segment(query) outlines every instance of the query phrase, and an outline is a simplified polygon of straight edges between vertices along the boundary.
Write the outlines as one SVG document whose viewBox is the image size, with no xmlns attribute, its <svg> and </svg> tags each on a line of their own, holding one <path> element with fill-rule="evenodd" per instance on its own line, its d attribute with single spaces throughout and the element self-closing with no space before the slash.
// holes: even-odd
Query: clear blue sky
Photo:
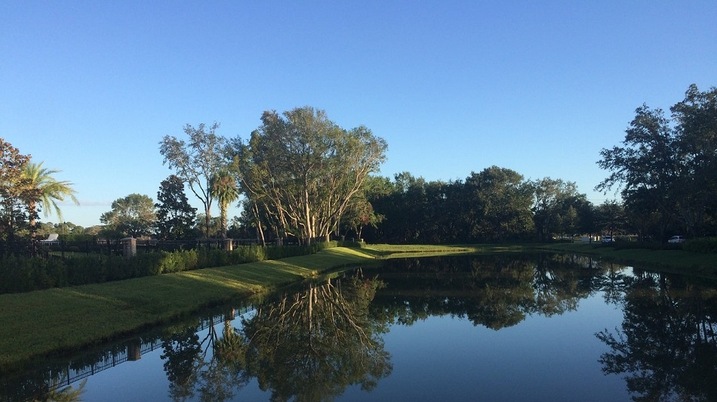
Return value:
<svg viewBox="0 0 717 402">
<path fill-rule="evenodd" d="M 645 103 L 668 110 L 694 82 L 702 91 L 717 85 L 717 1 L 705 1 L 264 1 L 4 1 L 0 3 L 0 136 L 47 167 L 62 170 L 55 178 L 73 182 L 82 206 L 62 205 L 65 220 L 84 226 L 96 225 L 114 200 L 136 192 L 155 198 L 161 181 L 172 173 L 162 162 L 158 144 L 165 134 L 182 138 L 184 124 L 221 122 L 220 135 L 246 138 L 259 124 L 263 110 L 283 111 L 306 104 L 326 111 L 330 119 L 347 129 L 363 124 L 389 143 L 388 159 L 380 173 L 389 177 L 404 170 L 428 180 L 459 180 L 493 165 L 516 170 L 527 179 L 552 178 L 576 182 L 581 193 L 597 204 L 616 196 L 594 193 L 593 188 L 608 174 L 596 167 L 600 149 L 619 144 L 636 108 Z M 53 214 L 42 221 L 58 221 Z"/>
</svg>

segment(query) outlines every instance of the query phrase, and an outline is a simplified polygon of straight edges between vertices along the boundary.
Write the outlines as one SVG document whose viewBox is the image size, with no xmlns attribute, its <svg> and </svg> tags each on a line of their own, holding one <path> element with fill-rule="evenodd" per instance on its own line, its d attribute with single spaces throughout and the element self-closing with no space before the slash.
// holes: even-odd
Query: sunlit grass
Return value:
<svg viewBox="0 0 717 402">
<path fill-rule="evenodd" d="M 497 245 L 493 244 L 465 245 L 409 245 L 371 244 L 361 249 L 378 258 L 388 259 L 395 258 L 405 258 L 452 255 L 471 254 L 477 254 L 515 252 L 519 252 L 526 251 L 526 247 L 519 245 Z"/>
</svg>

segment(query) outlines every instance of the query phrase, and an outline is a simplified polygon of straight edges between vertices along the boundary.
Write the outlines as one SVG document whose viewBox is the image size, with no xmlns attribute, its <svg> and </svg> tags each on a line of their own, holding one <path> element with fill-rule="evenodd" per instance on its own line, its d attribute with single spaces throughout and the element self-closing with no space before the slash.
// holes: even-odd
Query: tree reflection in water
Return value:
<svg viewBox="0 0 717 402">
<path fill-rule="evenodd" d="M 196 389 L 202 400 L 223 401 L 233 398 L 234 391 L 246 385 L 251 377 L 256 377 L 261 389 L 272 393 L 272 400 L 325 400 L 342 393 L 348 385 L 358 384 L 366 391 L 376 386 L 377 382 L 391 372 L 390 360 L 380 335 L 388 329 L 385 324 L 369 319 L 368 308 L 381 282 L 375 279 L 365 279 L 359 272 L 355 277 L 329 280 L 322 284 L 312 284 L 306 290 L 281 297 L 277 300 L 258 307 L 254 316 L 243 320 L 241 329 L 234 328 L 226 321 L 220 338 L 211 325 L 208 334 L 201 343 L 193 328 L 176 333 L 165 340 L 162 358 L 170 385 L 170 396 L 175 400 L 183 400 L 193 397 Z"/>
<path fill-rule="evenodd" d="M 643 272 L 635 277 L 621 280 L 626 283 L 624 302 L 624 320 L 621 329 L 616 329 L 614 333 L 605 330 L 595 335 L 612 350 L 603 354 L 600 361 L 606 374 L 624 374 L 628 389 L 636 401 L 717 401 L 717 341 L 715 337 L 717 310 L 717 293 L 714 282 L 708 285 L 695 283 L 682 277 L 663 274 Z"/>
<path fill-rule="evenodd" d="M 407 325 L 431 316 L 450 315 L 467 318 L 475 325 L 481 325 L 496 330 L 517 325 L 529 314 L 540 314 L 546 316 L 559 315 L 577 308 L 578 301 L 595 291 L 604 268 L 595 264 L 590 258 L 547 254 L 531 255 L 522 254 L 440 258 L 393 261 L 381 270 L 381 277 L 387 284 L 386 289 L 379 292 L 376 303 L 382 311 L 373 312 L 379 316 L 384 316 L 387 321 Z"/>
</svg>

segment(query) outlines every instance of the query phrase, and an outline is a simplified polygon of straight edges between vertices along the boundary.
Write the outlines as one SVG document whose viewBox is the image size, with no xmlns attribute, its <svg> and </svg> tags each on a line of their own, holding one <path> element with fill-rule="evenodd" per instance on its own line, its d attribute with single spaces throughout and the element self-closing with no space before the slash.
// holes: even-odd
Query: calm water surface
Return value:
<svg viewBox="0 0 717 402">
<path fill-rule="evenodd" d="M 14 401 L 35 397 L 50 384 L 64 383 L 53 392 L 82 389 L 78 401 L 102 401 L 389 400 L 432 401 L 626 401 L 717 400 L 717 345 L 712 318 L 717 311 L 717 287 L 712 283 L 609 264 L 581 257 L 550 255 L 517 255 L 509 257 L 464 257 L 395 260 L 380 268 L 346 272 L 266 299 L 252 307 L 227 306 L 205 316 L 184 321 L 102 349 L 48 363 L 34 372 L 3 379 L 1 400 Z"/>
</svg>

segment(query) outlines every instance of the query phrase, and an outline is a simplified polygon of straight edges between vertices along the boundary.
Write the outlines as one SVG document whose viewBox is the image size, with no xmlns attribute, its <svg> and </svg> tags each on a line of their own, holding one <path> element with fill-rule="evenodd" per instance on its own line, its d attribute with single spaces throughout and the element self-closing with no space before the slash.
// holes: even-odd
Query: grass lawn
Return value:
<svg viewBox="0 0 717 402">
<path fill-rule="evenodd" d="M 563 252 L 570 252 L 590 255 L 651 270 L 655 270 L 700 276 L 712 278 L 717 278 L 717 254 L 691 252 L 679 250 L 659 250 L 603 246 L 599 244 L 575 243 L 557 243 L 540 246 L 541 249 Z"/>
<path fill-rule="evenodd" d="M 371 245 L 361 249 L 332 248 L 313 255 L 192 271 L 99 284 L 46 290 L 26 293 L 0 295 L 0 362 L 0 373 L 21 362 L 33 358 L 40 358 L 53 352 L 74 349 L 126 334 L 194 312 L 206 306 L 270 291 L 276 288 L 347 266 L 373 263 L 383 259 L 483 253 L 521 252 L 538 249 L 589 254 L 624 262 L 639 261 L 672 270 L 704 274 L 717 272 L 717 256 L 676 251 L 623 250 L 579 244 L 558 244 L 546 246 L 527 245 L 459 245 L 453 246 L 431 245 Z"/>
</svg>

